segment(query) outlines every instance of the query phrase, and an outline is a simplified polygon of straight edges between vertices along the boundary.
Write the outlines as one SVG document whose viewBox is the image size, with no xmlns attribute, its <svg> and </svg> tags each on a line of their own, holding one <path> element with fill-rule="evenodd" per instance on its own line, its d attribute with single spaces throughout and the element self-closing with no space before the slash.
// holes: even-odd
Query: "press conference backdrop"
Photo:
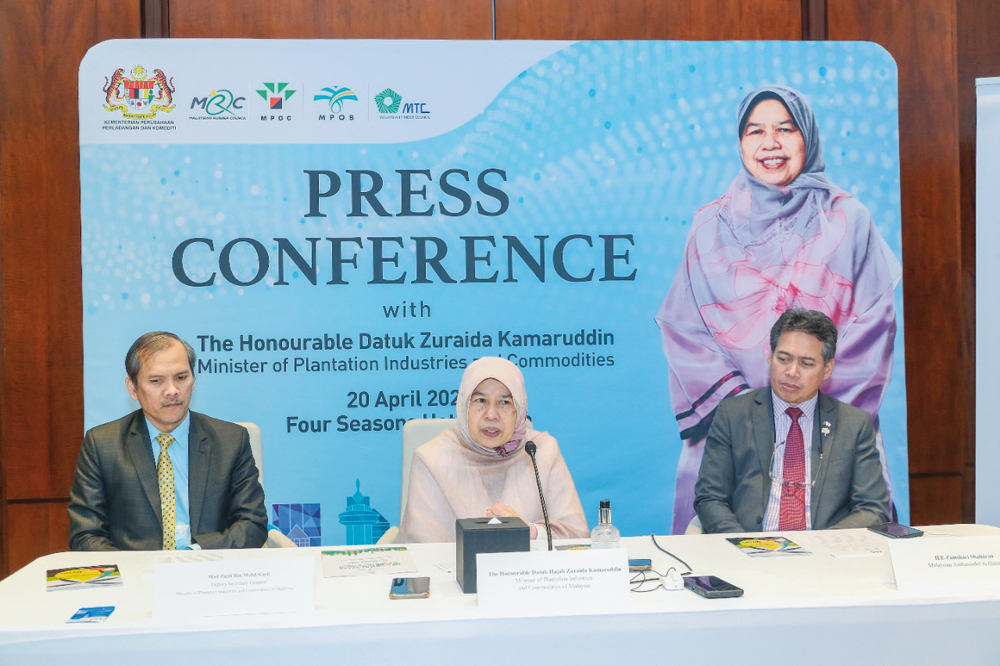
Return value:
<svg viewBox="0 0 1000 666">
<path fill-rule="evenodd" d="M 122 356 L 135 337 L 148 330 L 172 330 L 192 343 L 199 355 L 193 409 L 230 420 L 257 422 L 263 433 L 267 501 L 272 522 L 302 543 L 366 543 L 399 521 L 400 431 L 406 418 L 451 416 L 461 370 L 476 357 L 499 354 L 519 365 L 526 375 L 531 419 L 558 438 L 591 522 L 600 499 L 612 498 L 615 521 L 626 535 L 669 530 L 674 484 L 682 443 L 668 391 L 668 367 L 655 317 L 678 268 L 695 212 L 724 193 L 740 169 L 735 110 L 746 93 L 763 84 L 780 83 L 803 92 L 816 114 L 829 179 L 867 206 L 891 256 L 901 256 L 896 66 L 877 44 L 848 42 L 539 42 L 120 40 L 92 48 L 80 67 L 80 106 L 85 425 L 89 428 L 137 408 L 124 391 Z M 894 499 L 902 521 L 909 519 L 901 289 L 896 285 L 894 369 L 879 412 Z"/>
<path fill-rule="evenodd" d="M 1000 310 L 996 305 L 995 288 L 1000 282 L 1000 193 L 1000 161 L 997 157 L 1000 152 L 1000 78 L 977 79 L 976 211 L 976 274 L 977 278 L 976 301 L 976 469 L 976 522 L 1000 526 L 1000 490 L 995 481 L 1000 470 L 1000 452 L 994 419 L 995 408 L 1000 401 L 1000 390 L 995 381 L 1000 365 L 993 333 L 1000 328 Z"/>
</svg>

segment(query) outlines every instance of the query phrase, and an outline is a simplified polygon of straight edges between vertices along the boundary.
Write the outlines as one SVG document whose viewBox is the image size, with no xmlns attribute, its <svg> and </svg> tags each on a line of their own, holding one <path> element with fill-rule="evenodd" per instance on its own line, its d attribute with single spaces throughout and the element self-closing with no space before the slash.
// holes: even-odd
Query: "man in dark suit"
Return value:
<svg viewBox="0 0 1000 666">
<path fill-rule="evenodd" d="M 188 410 L 194 383 L 195 354 L 191 347 L 172 333 L 152 332 L 139 337 L 126 355 L 126 386 L 131 396 L 140 402 L 141 409 L 118 420 L 87 431 L 80 451 L 70 495 L 70 548 L 74 550 L 130 550 L 246 548 L 260 547 L 266 541 L 266 515 L 264 497 L 245 428 Z"/>
<path fill-rule="evenodd" d="M 871 415 L 820 393 L 820 385 L 833 373 L 837 336 L 836 326 L 825 314 L 809 310 L 787 310 L 771 328 L 769 364 L 770 386 L 723 400 L 709 431 L 696 489 L 695 508 L 705 532 L 750 532 L 862 527 L 888 520 L 888 495 L 876 446 Z"/>
</svg>

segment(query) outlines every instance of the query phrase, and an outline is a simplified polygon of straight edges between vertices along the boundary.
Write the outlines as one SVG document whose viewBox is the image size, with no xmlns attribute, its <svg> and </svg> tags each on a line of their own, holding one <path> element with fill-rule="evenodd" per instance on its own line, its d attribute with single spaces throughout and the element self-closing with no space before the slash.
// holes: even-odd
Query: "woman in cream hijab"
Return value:
<svg viewBox="0 0 1000 666">
<path fill-rule="evenodd" d="M 532 441 L 537 445 L 536 458 L 549 514 L 553 538 L 578 538 L 590 536 L 587 524 L 573 481 L 554 437 L 527 427 L 527 400 L 522 373 L 512 362 L 497 357 L 485 357 L 472 362 L 464 372 L 456 403 L 458 424 L 416 450 L 411 466 L 408 497 L 397 543 L 455 541 L 455 521 L 460 518 L 489 517 L 519 517 L 529 524 L 532 540 L 546 533 L 531 458 L 523 451 L 525 442 Z"/>
</svg>

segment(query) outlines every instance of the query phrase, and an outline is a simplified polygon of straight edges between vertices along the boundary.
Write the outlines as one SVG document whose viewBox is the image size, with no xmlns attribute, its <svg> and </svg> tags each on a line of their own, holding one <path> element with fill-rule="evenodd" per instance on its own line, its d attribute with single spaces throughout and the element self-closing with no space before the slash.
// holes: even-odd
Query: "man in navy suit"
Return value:
<svg viewBox="0 0 1000 666">
<path fill-rule="evenodd" d="M 116 421 L 93 428 L 86 433 L 79 455 L 70 495 L 70 548 L 74 550 L 130 550 L 248 548 L 260 547 L 266 541 L 266 515 L 263 492 L 245 428 L 188 410 L 194 383 L 195 354 L 192 347 L 172 333 L 151 332 L 136 339 L 126 356 L 126 388 L 142 408 Z"/>
<path fill-rule="evenodd" d="M 710 429 L 696 487 L 695 509 L 705 532 L 750 532 L 862 527 L 889 520 L 888 495 L 876 446 L 873 423 L 869 414 L 818 392 L 821 385 L 833 372 L 838 331 L 830 318 L 816 310 L 787 310 L 771 328 L 769 365 L 770 385 L 722 401 Z"/>
</svg>

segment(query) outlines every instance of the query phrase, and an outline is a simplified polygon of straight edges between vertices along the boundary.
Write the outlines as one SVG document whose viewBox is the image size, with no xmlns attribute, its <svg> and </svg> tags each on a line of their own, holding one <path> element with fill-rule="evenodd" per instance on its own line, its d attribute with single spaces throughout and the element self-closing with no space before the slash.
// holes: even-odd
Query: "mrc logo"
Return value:
<svg viewBox="0 0 1000 666">
<path fill-rule="evenodd" d="M 190 118 L 208 118 L 226 120 L 246 120 L 245 109 L 246 97 L 235 95 L 232 91 L 222 88 L 218 88 L 210 91 L 203 97 L 193 96 L 190 107 L 191 112 L 195 114 Z"/>
</svg>

